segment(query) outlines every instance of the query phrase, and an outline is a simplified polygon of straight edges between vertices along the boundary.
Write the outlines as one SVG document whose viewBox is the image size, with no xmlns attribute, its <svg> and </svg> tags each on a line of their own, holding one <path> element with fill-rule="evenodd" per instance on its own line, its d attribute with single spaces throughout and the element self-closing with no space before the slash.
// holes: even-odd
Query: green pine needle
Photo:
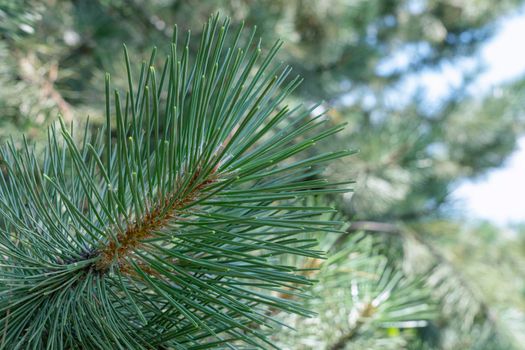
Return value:
<svg viewBox="0 0 525 350">
<path fill-rule="evenodd" d="M 276 323 L 268 309 L 310 315 L 298 299 L 280 298 L 281 292 L 298 293 L 311 282 L 293 267 L 279 264 L 279 256 L 290 254 L 316 258 L 320 256 L 311 240 L 302 239 L 301 232 L 336 232 L 338 222 L 318 219 L 331 208 L 305 206 L 305 198 L 314 194 L 341 193 L 341 185 L 311 178 L 325 163 L 352 153 L 347 150 L 304 158 L 299 155 L 340 130 L 341 126 L 325 127 L 326 119 L 319 116 L 312 117 L 313 109 L 290 108 L 281 104 L 299 84 L 300 78 L 290 78 L 290 70 L 271 63 L 281 43 L 276 43 L 265 56 L 254 40 L 254 31 L 243 46 L 240 30 L 233 35 L 233 47 L 226 46 L 230 39 L 228 19 L 221 21 L 218 16 L 207 21 L 195 60 L 190 62 L 189 37 L 180 48 L 176 30 L 170 52 L 159 75 L 152 65 L 157 54 L 154 49 L 148 66 L 142 66 L 137 84 L 126 49 L 125 58 L 129 90 L 125 95 L 111 90 L 110 77 L 106 75 L 106 126 L 92 135 L 88 125 L 79 139 L 71 126 L 49 129 L 47 147 L 41 159 L 26 142 L 20 150 L 11 142 L 1 150 L 2 172 L 0 179 L 0 255 L 0 344 L 7 349 L 186 349 L 233 348 L 237 345 L 264 348 L 271 346 L 265 334 Z"/>
</svg>

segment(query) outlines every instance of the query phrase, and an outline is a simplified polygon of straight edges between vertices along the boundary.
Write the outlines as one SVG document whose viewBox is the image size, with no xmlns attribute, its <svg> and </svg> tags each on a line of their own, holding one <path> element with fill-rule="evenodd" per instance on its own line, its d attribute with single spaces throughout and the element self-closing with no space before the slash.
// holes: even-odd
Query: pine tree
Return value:
<svg viewBox="0 0 525 350">
<path fill-rule="evenodd" d="M 159 74 L 153 66 L 157 55 L 154 48 L 149 63 L 141 65 L 138 79 L 125 49 L 125 63 L 129 88 L 125 95 L 111 88 L 110 77 L 105 75 L 106 121 L 103 128 L 93 131 L 89 125 L 79 131 L 61 119 L 59 126 L 49 128 L 46 148 L 40 156 L 26 140 L 20 147 L 11 141 L 1 150 L 0 211 L 2 218 L 0 233 L 0 342 L 5 349 L 153 349 L 264 348 L 271 346 L 267 331 L 279 323 L 272 315 L 277 310 L 306 316 L 312 313 L 300 302 L 304 288 L 312 283 L 299 267 L 280 263 L 281 256 L 292 255 L 318 259 L 322 256 L 313 239 L 301 235 L 316 232 L 338 232 L 339 221 L 318 218 L 333 209 L 306 204 L 305 199 L 313 195 L 346 192 L 346 183 L 330 183 L 320 178 L 324 164 L 350 154 L 349 150 L 332 152 L 305 158 L 299 155 L 340 130 L 341 126 L 326 127 L 326 116 L 314 114 L 315 107 L 287 107 L 282 101 L 300 84 L 300 78 L 290 78 L 290 69 L 272 62 L 282 42 L 278 42 L 264 54 L 253 30 L 248 35 L 241 29 L 229 35 L 229 21 L 215 16 L 206 23 L 195 59 L 189 57 L 190 34 L 181 41 L 175 29 L 170 51 Z M 228 48 L 225 43 L 233 37 L 233 44 Z"/>
<path fill-rule="evenodd" d="M 121 63 L 121 42 L 126 42 L 131 63 L 148 55 L 151 43 L 170 39 L 172 31 L 168 23 L 179 23 L 181 28 L 193 28 L 187 62 L 195 62 L 202 32 L 196 27 L 211 13 L 218 11 L 234 16 L 229 30 L 235 30 L 241 20 L 258 27 L 265 43 L 282 37 L 287 43 L 273 59 L 287 61 L 306 81 L 289 92 L 282 104 L 327 99 L 315 112 L 329 107 L 327 129 L 342 121 L 349 122 L 345 130 L 293 157 L 293 161 L 315 156 L 327 150 L 359 147 L 359 156 L 331 163 L 322 176 L 312 173 L 308 181 L 356 179 L 355 194 L 343 196 L 317 196 L 307 204 L 316 207 L 336 206 L 345 217 L 336 219 L 325 213 L 322 220 L 351 222 L 342 234 L 310 233 L 295 237 L 302 241 L 320 240 L 320 246 L 311 249 L 329 251 L 328 260 L 292 254 L 271 255 L 271 264 L 297 267 L 299 276 L 319 281 L 303 289 L 312 299 L 290 294 L 302 284 L 294 282 L 271 293 L 317 313 L 312 318 L 280 311 L 271 305 L 264 314 L 296 329 L 275 328 L 268 332 L 272 342 L 284 349 L 323 349 L 339 344 L 349 349 L 499 349 L 522 348 L 525 320 L 522 244 L 517 238 L 502 237 L 482 243 L 483 229 L 476 228 L 466 235 L 463 219 L 455 222 L 459 207 L 451 206 L 450 195 L 457 183 L 500 166 L 515 146 L 517 137 L 523 132 L 523 81 L 500 86 L 485 94 L 467 95 L 482 67 L 464 72 L 460 80 L 437 105 L 429 105 L 421 88 L 411 95 L 403 82 L 421 77 L 421 72 L 438 72 L 443 67 L 479 63 L 476 53 L 508 15 L 523 5 L 523 0 L 479 0 L 474 7 L 470 1 L 433 0 L 429 1 L 264 0 L 251 2 L 225 0 L 190 2 L 176 0 L 0 1 L 0 141 L 13 134 L 15 148 L 23 148 L 22 129 L 29 140 L 36 141 L 36 156 L 39 161 L 46 128 L 59 110 L 67 124 L 74 119 L 77 130 L 91 114 L 87 134 L 104 124 L 104 84 L 100 84 L 100 71 L 114 71 L 111 84 L 121 92 L 128 84 L 126 65 Z M 361 313 L 363 306 L 388 290 L 390 296 L 372 312 Z M 258 142 L 262 143 L 287 125 L 285 119 Z M 405 320 L 393 319 L 388 305 L 397 305 Z M 164 104 L 170 91 L 160 88 L 159 103 Z M 276 90 L 284 88 L 295 77 L 290 73 Z M 235 35 L 225 36 L 224 47 L 232 46 Z M 116 126 L 113 118 L 112 140 L 116 141 Z M 157 56 L 149 63 L 163 67 Z M 83 135 L 77 132 L 73 139 L 82 143 Z M 165 121 L 159 118 L 160 129 L 165 130 Z M 382 282 L 392 287 L 379 289 Z M 253 64 L 255 72 L 262 60 Z"/>
</svg>

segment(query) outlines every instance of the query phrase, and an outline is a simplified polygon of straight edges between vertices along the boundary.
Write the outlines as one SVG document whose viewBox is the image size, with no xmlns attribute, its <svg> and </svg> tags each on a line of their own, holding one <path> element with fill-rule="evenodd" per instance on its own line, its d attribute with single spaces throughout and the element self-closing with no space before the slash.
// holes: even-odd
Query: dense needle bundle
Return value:
<svg viewBox="0 0 525 350">
<path fill-rule="evenodd" d="M 318 219 L 330 208 L 305 206 L 303 199 L 314 194 L 341 192 L 340 184 L 331 184 L 319 177 L 321 165 L 350 153 L 343 151 L 305 157 L 297 155 L 340 130 L 341 126 L 326 126 L 326 119 L 303 107 L 289 108 L 281 103 L 300 82 L 289 78 L 290 69 L 271 63 L 281 43 L 275 44 L 264 57 L 251 32 L 243 46 L 241 30 L 228 37 L 229 21 L 214 17 L 205 26 L 195 62 L 189 62 L 189 35 L 180 50 L 175 33 L 170 53 L 159 76 L 154 69 L 155 49 L 148 65 L 142 64 L 137 84 L 126 52 L 129 90 L 123 98 L 118 92 L 110 93 L 109 75 L 106 79 L 106 125 L 92 134 L 89 126 L 78 136 L 65 124 L 49 130 L 47 148 L 41 157 L 26 144 L 19 149 L 12 142 L 2 149 L 2 174 L 0 178 L 0 344 L 7 349 L 196 349 L 270 346 L 265 334 L 273 322 L 271 309 L 308 315 L 296 295 L 301 296 L 301 286 L 311 283 L 293 267 L 280 264 L 278 258 L 285 253 L 318 258 L 314 240 L 300 238 L 300 233 L 336 231 L 336 222 Z"/>
</svg>

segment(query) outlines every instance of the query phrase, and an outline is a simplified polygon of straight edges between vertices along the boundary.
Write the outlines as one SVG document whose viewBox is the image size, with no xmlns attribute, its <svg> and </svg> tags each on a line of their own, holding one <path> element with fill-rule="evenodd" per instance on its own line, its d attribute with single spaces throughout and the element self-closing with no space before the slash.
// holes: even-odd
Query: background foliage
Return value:
<svg viewBox="0 0 525 350">
<path fill-rule="evenodd" d="M 20 1 L 0 0 L 0 128 L 3 141 L 12 135 L 17 143 L 23 131 L 39 145 L 45 137 L 44 126 L 55 123 L 58 112 L 68 121 L 83 123 L 89 114 L 94 124 L 103 124 L 104 94 L 103 71 L 113 72 L 115 87 L 127 85 L 121 54 L 122 41 L 128 46 L 132 62 L 146 60 L 153 43 L 161 44 L 171 37 L 172 25 L 198 30 L 209 14 L 218 11 L 232 17 L 234 27 L 243 19 L 248 27 L 257 26 L 266 44 L 279 37 L 287 43 L 278 55 L 306 80 L 288 99 L 312 102 L 324 100 L 319 110 L 327 109 L 333 125 L 345 122 L 349 125 L 328 145 L 316 148 L 316 152 L 356 147 L 360 154 L 327 169 L 333 181 L 354 178 L 357 182 L 354 195 L 312 199 L 324 203 L 336 200 L 340 217 L 349 222 L 346 236 L 319 235 L 321 247 L 331 252 L 328 262 L 305 260 L 295 262 L 309 268 L 322 267 L 315 275 L 321 282 L 312 291 L 311 307 L 320 314 L 317 318 L 286 318 L 300 333 L 282 330 L 272 335 L 283 348 L 295 349 L 310 348 L 377 348 L 502 349 L 522 347 L 525 321 L 524 230 L 518 227 L 510 233 L 486 223 L 465 224 L 449 195 L 461 180 L 481 176 L 489 170 L 500 166 L 516 146 L 516 140 L 523 132 L 524 81 L 517 80 L 475 97 L 467 92 L 484 68 L 475 53 L 495 32 L 498 21 L 522 6 L 522 1 L 392 0 L 385 1 L 335 0 L 240 1 L 236 0 L 187 2 L 174 0 Z M 438 101 L 431 101 L 418 81 L 418 75 L 440 69 L 448 65 L 465 67 L 459 83 Z M 392 310 L 397 310 L 407 318 L 402 321 Z M 190 53 L 195 56 L 197 46 L 191 46 Z"/>
</svg>

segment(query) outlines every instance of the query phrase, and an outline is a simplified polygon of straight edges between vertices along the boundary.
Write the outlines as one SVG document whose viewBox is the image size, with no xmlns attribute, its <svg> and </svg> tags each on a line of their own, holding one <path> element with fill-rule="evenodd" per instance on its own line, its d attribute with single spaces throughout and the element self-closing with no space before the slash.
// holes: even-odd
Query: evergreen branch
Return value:
<svg viewBox="0 0 525 350">
<path fill-rule="evenodd" d="M 427 281 L 433 281 L 430 286 L 435 290 L 443 281 L 439 275 L 444 275 L 437 269 L 446 269 L 446 280 L 454 279 L 457 282 L 453 284 L 455 291 L 450 290 L 442 291 L 438 297 L 443 305 L 447 303 L 446 298 L 455 292 L 460 291 L 468 296 L 463 299 L 471 301 L 465 305 L 474 304 L 473 310 L 463 310 L 464 314 L 458 311 L 457 317 L 462 317 L 461 323 L 464 325 L 474 322 L 474 318 L 478 317 L 489 324 L 489 328 L 498 333 L 501 329 L 501 325 L 497 313 L 484 299 L 479 293 L 476 293 L 472 285 L 459 269 L 437 248 L 420 234 L 418 234 L 408 227 L 390 223 L 377 222 L 371 221 L 357 221 L 352 223 L 345 233 L 334 243 L 334 247 L 340 246 L 343 242 L 349 238 L 352 233 L 363 231 L 370 233 L 395 234 L 400 235 L 405 239 L 410 238 L 426 249 L 430 254 L 435 262 L 428 273 Z M 467 322 L 465 313 L 469 313 L 473 312 L 474 316 Z"/>
<path fill-rule="evenodd" d="M 181 209 L 198 200 L 202 193 L 203 189 L 215 181 L 214 179 L 207 179 L 198 184 L 195 188 L 182 199 L 178 199 L 173 196 L 166 196 L 161 203 L 157 203 L 153 208 L 142 217 L 137 219 L 128 227 L 124 233 L 117 234 L 117 239 L 109 241 L 103 248 L 97 251 L 101 258 L 97 262 L 96 269 L 100 271 L 107 271 L 116 258 L 119 262 L 118 265 L 121 270 L 128 271 L 126 259 L 130 252 L 138 248 L 141 242 L 149 238 L 153 237 L 155 232 L 166 226 L 166 224 L 172 220 L 176 220 Z"/>
<path fill-rule="evenodd" d="M 106 125 L 92 134 L 89 123 L 80 135 L 62 120 L 59 128 L 49 128 L 47 148 L 40 158 L 26 142 L 18 150 L 12 141 L 0 151 L 3 167 L 0 182 L 0 255 L 0 330 L 3 348 L 126 349 L 234 347 L 243 343 L 256 348 L 272 346 L 265 333 L 276 321 L 265 311 L 275 309 L 307 316 L 312 314 L 299 301 L 273 295 L 276 291 L 301 295 L 303 288 L 313 283 L 296 267 L 278 263 L 279 256 L 290 254 L 318 259 L 322 256 L 313 240 L 300 237 L 305 232 L 337 232 L 338 221 L 318 219 L 331 208 L 304 206 L 305 199 L 318 193 L 343 193 L 342 184 L 310 179 L 322 164 L 349 155 L 350 151 L 331 152 L 304 159 L 299 155 L 340 130 L 341 126 L 325 127 L 327 120 L 309 108 L 281 106 L 301 79 L 288 79 L 291 70 L 271 63 L 281 43 L 276 43 L 263 58 L 260 44 L 255 44 L 253 31 L 241 45 L 242 28 L 234 34 L 231 47 L 227 48 L 229 21 L 215 16 L 205 25 L 195 61 L 189 62 L 189 33 L 180 50 L 176 28 L 171 49 L 159 76 L 153 66 L 157 52 L 154 48 L 148 64 L 142 64 L 137 84 L 125 48 L 125 59 L 129 88 L 122 100 L 118 91 L 111 92 L 110 77 L 106 76 Z"/>
<path fill-rule="evenodd" d="M 313 298 L 309 300 L 310 306 L 320 314 L 313 320 L 304 320 L 300 325 L 294 324 L 301 334 L 289 334 L 295 339 L 294 344 L 300 344 L 305 348 L 321 348 L 332 350 L 359 347 L 359 341 L 376 339 L 382 335 L 386 336 L 386 329 L 412 329 L 426 326 L 436 315 L 435 305 L 430 297 L 430 290 L 424 287 L 422 276 L 407 276 L 400 268 L 392 267 L 388 258 L 377 251 L 379 241 L 373 235 L 357 234 L 348 237 L 344 245 L 332 253 L 315 276 L 319 281 L 312 289 Z"/>
</svg>

